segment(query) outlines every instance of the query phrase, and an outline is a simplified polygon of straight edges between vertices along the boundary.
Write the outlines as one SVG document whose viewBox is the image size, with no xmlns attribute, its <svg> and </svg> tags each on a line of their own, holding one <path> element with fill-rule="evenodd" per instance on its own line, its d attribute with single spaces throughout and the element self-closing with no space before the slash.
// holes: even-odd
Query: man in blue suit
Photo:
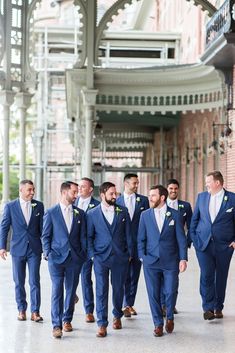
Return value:
<svg viewBox="0 0 235 353">
<path fill-rule="evenodd" d="M 200 268 L 200 292 L 202 299 L 202 307 L 204 312 L 203 316 L 205 320 L 212 320 L 215 318 L 222 319 L 228 273 L 231 260 L 235 246 L 235 194 L 224 189 L 223 186 L 224 182 L 222 174 L 218 171 L 207 173 L 205 180 L 207 191 L 199 194 L 197 200 L 191 223 L 190 233 L 196 253 Z"/>
<path fill-rule="evenodd" d="M 73 204 L 78 194 L 78 184 L 68 181 L 61 184 L 61 196 L 60 203 L 47 210 L 44 216 L 42 237 L 42 241 L 44 257 L 48 262 L 48 266 L 52 283 L 51 310 L 51 314 L 53 329 L 53 337 L 58 338 L 62 338 L 62 327 L 65 332 L 69 332 L 73 330 L 71 322 L 73 317 L 74 309 L 74 301 L 77 287 L 82 266 L 86 258 L 86 225 L 85 214 L 83 210 L 77 208 Z M 66 292 L 64 300 L 64 286 Z"/>
<path fill-rule="evenodd" d="M 125 284 L 124 293 L 123 312 L 125 317 L 131 317 L 131 315 L 138 315 L 134 308 L 134 304 L 136 296 L 141 267 L 141 262 L 138 257 L 137 248 L 137 236 L 140 217 L 143 211 L 149 208 L 149 202 L 147 197 L 137 193 L 139 182 L 137 174 L 127 174 L 124 178 L 124 191 L 122 195 L 117 199 L 117 204 L 127 207 L 131 221 L 131 231 L 133 238 L 133 257 L 129 263 L 127 276 Z"/>
<path fill-rule="evenodd" d="M 150 188 L 149 199 L 152 208 L 143 212 L 140 219 L 138 235 L 138 251 L 139 257 L 143 262 L 144 273 L 148 296 L 153 320 L 155 328 L 153 333 L 157 337 L 163 336 L 163 314 L 161 304 L 161 287 L 164 286 L 163 290 L 165 295 L 166 311 L 166 323 L 165 328 L 168 333 L 172 333 L 174 328 L 174 310 L 176 299 L 178 284 L 178 273 L 186 270 L 187 264 L 187 243 L 184 231 L 182 218 L 179 212 L 167 206 L 166 202 L 168 194 L 167 189 L 161 185 L 157 185 Z"/>
<path fill-rule="evenodd" d="M 94 311 L 94 297 L 92 277 L 92 271 L 93 263 L 92 259 L 88 259 L 83 265 L 81 273 L 81 282 L 82 286 L 83 302 L 86 315 L 86 322 L 93 323 L 95 320 L 93 313 Z M 85 213 L 89 212 L 92 209 L 101 203 L 92 196 L 94 188 L 94 182 L 91 178 L 83 177 L 80 181 L 78 186 L 79 196 L 76 200 L 75 204 L 78 208 L 83 209 Z"/>
<path fill-rule="evenodd" d="M 190 226 L 192 215 L 192 209 L 190 203 L 182 200 L 178 199 L 179 193 L 179 182 L 175 179 L 169 179 L 167 182 L 167 190 L 168 192 L 167 205 L 172 208 L 179 211 L 183 219 L 184 226 L 186 229 L 186 235 L 187 239 L 188 247 L 191 247 L 191 239 L 189 233 Z M 162 300 L 161 298 L 162 304 L 163 313 L 165 316 L 165 303 L 164 296 L 162 293 Z M 174 314 L 175 314 L 179 313 L 178 312 L 176 308 L 174 310 Z"/>
<path fill-rule="evenodd" d="M 10 227 L 12 228 L 12 237 L 10 243 L 10 252 L 12 256 L 13 276 L 15 284 L 15 297 L 19 313 L 18 320 L 22 321 L 26 321 L 26 314 L 27 306 L 25 286 L 26 268 L 26 264 L 28 265 L 29 275 L 31 310 L 31 321 L 40 322 L 44 319 L 40 315 L 40 306 L 41 302 L 40 287 L 40 269 L 42 248 L 41 241 L 41 237 L 44 207 L 41 202 L 34 199 L 35 189 L 33 182 L 30 180 L 21 180 L 19 187 L 19 198 L 6 204 L 4 211 L 0 228 L 0 257 L 5 260 L 7 255 L 7 240 Z"/>
<path fill-rule="evenodd" d="M 122 307 L 125 280 L 128 267 L 128 262 L 132 254 L 132 239 L 130 229 L 130 220 L 127 208 L 122 206 L 115 205 L 116 199 L 116 188 L 114 184 L 110 182 L 104 182 L 100 187 L 101 204 L 96 207 L 87 213 L 88 254 L 88 258 L 94 258 L 94 270 L 96 278 L 96 307 L 98 330 L 97 337 L 104 337 L 107 335 L 108 317 L 108 303 L 109 281 L 109 273 L 111 273 L 111 281 L 113 293 L 112 295 L 113 303 L 113 329 L 122 329 L 121 317 L 123 316 Z"/>
</svg>

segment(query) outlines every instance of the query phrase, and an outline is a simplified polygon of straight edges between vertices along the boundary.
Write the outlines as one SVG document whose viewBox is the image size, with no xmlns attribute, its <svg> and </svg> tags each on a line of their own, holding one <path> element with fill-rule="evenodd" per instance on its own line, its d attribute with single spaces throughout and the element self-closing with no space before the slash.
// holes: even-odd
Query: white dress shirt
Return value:
<svg viewBox="0 0 235 353">
<path fill-rule="evenodd" d="M 73 210 L 72 205 L 69 205 L 67 206 L 60 202 L 60 205 L 63 216 L 69 233 L 70 233 L 72 224 L 73 216 Z"/>
<path fill-rule="evenodd" d="M 91 199 L 91 195 L 90 197 L 83 199 L 85 198 L 79 197 L 78 204 L 78 206 L 77 207 L 81 209 L 82 209 L 85 213 L 88 208 L 88 204 L 89 206 Z"/>
<path fill-rule="evenodd" d="M 158 207 L 154 209 L 155 216 L 156 220 L 159 230 L 160 234 L 162 230 L 162 229 L 165 219 L 167 209 L 167 205 L 165 204 L 163 204 L 165 205 L 160 208 L 158 208 Z"/>
<path fill-rule="evenodd" d="M 32 210 L 31 201 L 26 201 L 21 198 L 18 200 L 20 200 L 20 204 L 25 220 L 28 226 L 32 212 Z"/>
<path fill-rule="evenodd" d="M 105 203 L 101 202 L 101 209 L 106 219 L 110 225 L 113 223 L 114 217 L 114 206 L 107 206 L 103 204 Z"/>
<path fill-rule="evenodd" d="M 168 196 L 167 201 L 167 205 L 172 208 L 176 210 L 178 210 L 178 200 L 177 199 L 173 200 L 171 200 Z"/>
<path fill-rule="evenodd" d="M 224 196 L 224 189 L 221 189 L 220 191 L 215 194 L 210 196 L 209 209 L 209 211 L 212 223 L 213 223 L 218 213 L 222 203 Z"/>
<path fill-rule="evenodd" d="M 129 215 L 132 221 L 132 219 L 134 214 L 136 201 L 136 197 L 135 193 L 133 193 L 129 195 L 124 192 L 123 194 L 124 196 L 124 201 L 125 205 L 128 209 Z"/>
</svg>

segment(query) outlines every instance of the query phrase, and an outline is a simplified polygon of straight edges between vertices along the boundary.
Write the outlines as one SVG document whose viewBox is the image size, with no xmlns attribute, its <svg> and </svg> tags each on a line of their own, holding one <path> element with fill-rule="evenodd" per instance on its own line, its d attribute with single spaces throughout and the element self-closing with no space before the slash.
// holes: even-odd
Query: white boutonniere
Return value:
<svg viewBox="0 0 235 353">
<path fill-rule="evenodd" d="M 137 197 L 136 198 L 136 202 L 140 202 L 141 200 L 139 196 Z"/>
<path fill-rule="evenodd" d="M 125 222 L 125 218 L 124 219 L 123 217 L 122 222 Z"/>
<path fill-rule="evenodd" d="M 184 207 L 184 205 L 183 204 L 179 204 L 178 207 L 179 209 L 183 209 Z"/>
<path fill-rule="evenodd" d="M 77 217 L 75 216 L 79 215 L 79 211 L 76 209 L 74 209 L 74 216 Z"/>
<path fill-rule="evenodd" d="M 38 213 L 34 216 L 36 217 L 40 215 L 40 213 Z"/>
<path fill-rule="evenodd" d="M 122 213 L 122 209 L 117 206 L 116 205 L 115 211 L 117 214 L 118 215 L 121 211 Z"/>
<path fill-rule="evenodd" d="M 233 209 L 233 207 L 231 208 L 226 210 L 226 213 L 231 213 Z"/>
<path fill-rule="evenodd" d="M 171 216 L 171 212 L 169 211 L 167 211 L 165 215 L 166 217 L 170 217 Z"/>
<path fill-rule="evenodd" d="M 228 200 L 228 196 L 226 195 L 225 195 L 223 200 L 226 202 Z"/>
<path fill-rule="evenodd" d="M 34 209 L 37 205 L 37 203 L 31 203 L 32 208 Z"/>
<path fill-rule="evenodd" d="M 94 208 L 96 206 L 94 204 L 90 204 L 89 203 L 88 208 Z"/>
<path fill-rule="evenodd" d="M 169 224 L 169 226 L 174 226 L 174 222 L 175 223 L 173 219 L 172 219 Z"/>
<path fill-rule="evenodd" d="M 140 210 L 144 210 L 144 207 L 141 207 Z"/>
</svg>

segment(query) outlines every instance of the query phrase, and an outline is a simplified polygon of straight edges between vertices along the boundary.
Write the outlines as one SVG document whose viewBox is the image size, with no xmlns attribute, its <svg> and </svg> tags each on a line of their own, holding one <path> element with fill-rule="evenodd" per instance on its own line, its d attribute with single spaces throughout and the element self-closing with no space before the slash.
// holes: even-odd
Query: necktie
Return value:
<svg viewBox="0 0 235 353">
<path fill-rule="evenodd" d="M 108 208 L 107 206 L 105 209 L 104 207 L 104 215 L 110 225 L 113 223 L 114 215 L 114 209 L 111 207 Z"/>
<path fill-rule="evenodd" d="M 84 200 L 79 203 L 79 208 L 80 208 L 85 211 L 84 208 L 85 201 Z"/>
<path fill-rule="evenodd" d="M 176 210 L 177 210 L 177 202 L 174 200 L 170 202 L 170 207 Z"/>
<path fill-rule="evenodd" d="M 161 215 L 161 211 L 157 209 L 156 212 L 156 219 L 159 230 L 160 234 L 162 229 L 163 223 L 162 217 Z"/>
<path fill-rule="evenodd" d="M 132 220 L 134 212 L 132 200 L 132 196 L 128 196 L 126 199 L 126 205 L 128 209 L 129 214 L 131 219 Z"/>
<path fill-rule="evenodd" d="M 211 197 L 209 209 L 210 213 L 210 215 L 212 223 L 213 223 L 215 219 L 217 214 L 216 209 L 216 197 Z"/>
<path fill-rule="evenodd" d="M 64 210 L 64 217 L 67 228 L 69 233 L 70 233 L 71 227 L 71 212 L 69 207 L 66 207 Z"/>
<path fill-rule="evenodd" d="M 29 222 L 29 217 L 30 219 L 29 214 L 29 202 L 26 202 L 24 203 L 22 208 L 25 220 L 28 226 Z"/>
</svg>

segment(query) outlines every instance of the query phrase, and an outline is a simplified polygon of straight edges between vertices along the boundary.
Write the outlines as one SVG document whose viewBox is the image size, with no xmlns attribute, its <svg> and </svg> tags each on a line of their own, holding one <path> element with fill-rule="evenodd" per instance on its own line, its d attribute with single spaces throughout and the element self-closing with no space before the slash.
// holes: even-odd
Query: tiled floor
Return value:
<svg viewBox="0 0 235 353">
<path fill-rule="evenodd" d="M 73 323 L 74 329 L 73 333 L 65 333 L 61 340 L 54 340 L 51 335 L 50 310 L 50 281 L 47 269 L 47 263 L 43 260 L 41 269 L 42 289 L 42 302 L 41 313 L 44 318 L 44 323 L 35 323 L 30 321 L 20 322 L 16 320 L 17 312 L 14 297 L 14 292 L 11 269 L 11 259 L 9 255 L 7 261 L 0 261 L 0 353 L 65 353 L 86 353 L 125 353 L 129 352 L 138 353 L 174 353 L 233 353 L 235 345 L 235 259 L 232 260 L 227 291 L 227 297 L 224 312 L 225 316 L 223 320 L 215 320 L 208 323 L 202 319 L 201 301 L 198 291 L 198 280 L 199 272 L 194 250 L 190 250 L 188 269 L 184 274 L 180 275 L 180 286 L 177 307 L 180 313 L 175 316 L 175 331 L 171 334 L 165 334 L 160 338 L 154 338 L 153 333 L 153 327 L 148 304 L 143 276 L 141 278 L 135 307 L 138 312 L 138 316 L 128 319 L 123 319 L 123 330 L 114 331 L 110 324 L 106 338 L 96 338 L 97 325 L 85 323 L 80 290 L 78 290 L 80 300 L 76 307 Z M 110 305 L 110 322 L 112 320 Z"/>
</svg>

